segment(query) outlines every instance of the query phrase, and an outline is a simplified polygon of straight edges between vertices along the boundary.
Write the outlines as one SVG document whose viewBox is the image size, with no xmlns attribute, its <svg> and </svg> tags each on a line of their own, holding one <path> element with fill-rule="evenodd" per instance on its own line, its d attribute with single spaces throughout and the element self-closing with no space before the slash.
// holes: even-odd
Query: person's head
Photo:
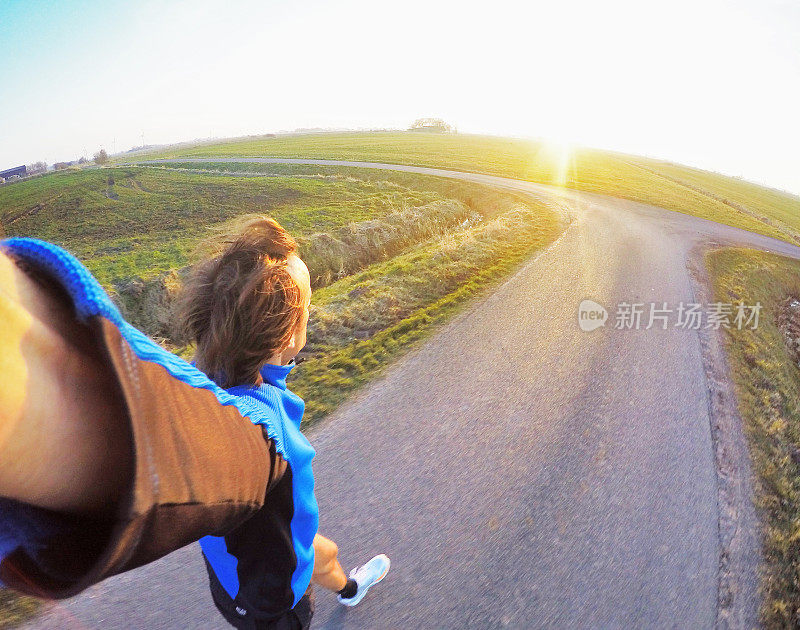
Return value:
<svg viewBox="0 0 800 630">
<path fill-rule="evenodd" d="M 196 344 L 195 360 L 198 368 L 223 387 L 260 383 L 259 369 L 266 363 L 287 364 L 305 345 L 311 293 L 309 271 L 296 253 L 297 247 L 292 237 L 274 220 L 265 216 L 250 220 L 214 242 L 215 250 L 210 257 L 197 265 L 184 285 L 177 311 L 180 326 L 185 337 Z"/>
</svg>

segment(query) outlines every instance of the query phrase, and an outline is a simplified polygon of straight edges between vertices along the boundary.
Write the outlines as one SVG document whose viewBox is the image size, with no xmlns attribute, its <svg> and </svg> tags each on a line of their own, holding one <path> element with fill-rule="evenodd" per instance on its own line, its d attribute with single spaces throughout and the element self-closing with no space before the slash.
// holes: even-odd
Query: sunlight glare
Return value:
<svg viewBox="0 0 800 630">
<path fill-rule="evenodd" d="M 568 183 L 572 182 L 575 170 L 573 146 L 568 142 L 561 140 L 546 140 L 543 141 L 535 159 L 539 168 L 551 173 L 551 183 L 556 186 L 565 187 Z"/>
</svg>

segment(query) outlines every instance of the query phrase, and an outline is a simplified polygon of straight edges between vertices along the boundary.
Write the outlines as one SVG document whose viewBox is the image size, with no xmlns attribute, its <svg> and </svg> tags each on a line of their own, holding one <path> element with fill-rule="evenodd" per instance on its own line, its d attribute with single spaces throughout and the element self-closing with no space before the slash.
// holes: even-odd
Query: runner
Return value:
<svg viewBox="0 0 800 630">
<path fill-rule="evenodd" d="M 310 276 L 305 263 L 296 254 L 296 243 L 275 220 L 258 217 L 221 239 L 216 253 L 198 265 L 185 284 L 178 311 L 186 337 L 196 345 L 196 366 L 238 399 L 245 399 L 275 420 L 273 439 L 278 451 L 277 462 L 292 470 L 268 488 L 267 501 L 258 513 L 226 536 L 207 536 L 200 540 L 208 571 L 213 600 L 225 618 L 236 627 L 307 627 L 312 613 L 310 581 L 337 593 L 340 603 L 351 607 L 360 602 L 370 587 L 385 577 L 390 565 L 388 557 L 379 554 L 347 577 L 338 561 L 338 548 L 334 542 L 317 534 L 318 517 L 311 466 L 314 450 L 299 430 L 305 403 L 286 387 L 286 378 L 295 365 L 294 358 L 305 345 L 311 295 Z"/>
</svg>

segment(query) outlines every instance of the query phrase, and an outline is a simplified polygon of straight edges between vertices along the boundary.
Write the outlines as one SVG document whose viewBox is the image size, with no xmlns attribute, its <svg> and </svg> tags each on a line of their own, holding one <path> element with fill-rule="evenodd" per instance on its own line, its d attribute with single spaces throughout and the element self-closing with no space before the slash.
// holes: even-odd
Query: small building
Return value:
<svg viewBox="0 0 800 630">
<path fill-rule="evenodd" d="M 421 118 L 413 122 L 408 131 L 435 133 L 451 133 L 455 131 L 454 127 L 453 127 L 440 118 Z"/>
<path fill-rule="evenodd" d="M 2 171 L 0 171 L 0 178 L 9 179 L 15 176 L 20 178 L 27 176 L 27 170 L 25 165 L 20 166 Z"/>
</svg>

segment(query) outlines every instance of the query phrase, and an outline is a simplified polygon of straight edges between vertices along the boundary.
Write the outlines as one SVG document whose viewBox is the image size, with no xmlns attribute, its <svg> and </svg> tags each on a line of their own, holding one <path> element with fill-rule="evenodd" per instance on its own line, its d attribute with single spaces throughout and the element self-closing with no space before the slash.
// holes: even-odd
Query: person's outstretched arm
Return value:
<svg viewBox="0 0 800 630">
<path fill-rule="evenodd" d="M 124 402 L 113 373 L 108 367 L 88 327 L 77 324 L 69 303 L 54 285 L 35 281 L 0 251 L 0 418 L 0 495 L 46 508 L 75 513 L 108 514 L 118 502 L 132 470 L 132 438 L 127 424 Z"/>
<path fill-rule="evenodd" d="M 68 597 L 107 577 L 145 564 L 209 534 L 222 535 L 242 523 L 264 505 L 267 487 L 285 470 L 286 464 L 275 450 L 268 419 L 242 406 L 189 365 L 162 349 L 124 321 L 101 287 L 79 262 L 58 247 L 27 239 L 1 241 L 0 264 L 0 583 L 25 593 L 46 598 Z"/>
</svg>

